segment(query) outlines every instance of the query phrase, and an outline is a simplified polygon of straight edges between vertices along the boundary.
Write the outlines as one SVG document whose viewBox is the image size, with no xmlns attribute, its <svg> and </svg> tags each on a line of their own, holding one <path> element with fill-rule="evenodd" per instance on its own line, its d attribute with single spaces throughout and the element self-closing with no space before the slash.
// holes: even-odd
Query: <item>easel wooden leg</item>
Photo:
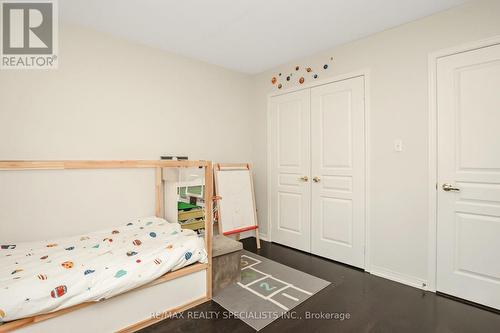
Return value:
<svg viewBox="0 0 500 333">
<path fill-rule="evenodd" d="M 160 167 L 156 167 L 155 170 L 155 177 L 156 179 L 155 184 L 155 188 L 156 204 L 155 213 L 156 217 L 164 217 L 163 204 L 164 197 L 163 196 L 163 169 Z"/>
<path fill-rule="evenodd" d="M 257 249 L 260 249 L 261 248 L 260 243 L 260 239 L 258 229 L 256 229 L 255 232 L 256 239 L 256 243 Z M 235 239 L 236 241 L 240 241 L 240 233 L 236 233 L 238 234 L 235 234 Z"/>
</svg>

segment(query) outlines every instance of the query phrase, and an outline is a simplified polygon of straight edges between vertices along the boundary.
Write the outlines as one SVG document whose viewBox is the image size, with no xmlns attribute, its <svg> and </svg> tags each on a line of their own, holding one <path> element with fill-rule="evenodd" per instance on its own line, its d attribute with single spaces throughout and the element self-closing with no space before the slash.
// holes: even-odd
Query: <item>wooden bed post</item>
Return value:
<svg viewBox="0 0 500 333">
<path fill-rule="evenodd" d="M 156 167 L 155 170 L 155 176 L 156 182 L 155 180 L 156 206 L 155 213 L 156 217 L 164 218 L 163 217 L 163 202 L 164 198 L 163 193 L 163 174 L 162 170 L 164 170 L 160 167 Z"/>
<path fill-rule="evenodd" d="M 212 207 L 213 189 L 213 171 L 212 162 L 208 161 L 205 170 L 205 191 L 204 195 L 205 209 L 205 241 L 206 249 L 208 257 L 208 266 L 206 274 L 207 280 L 207 299 L 212 299 L 212 238 L 213 228 L 212 221 L 213 211 Z"/>
</svg>

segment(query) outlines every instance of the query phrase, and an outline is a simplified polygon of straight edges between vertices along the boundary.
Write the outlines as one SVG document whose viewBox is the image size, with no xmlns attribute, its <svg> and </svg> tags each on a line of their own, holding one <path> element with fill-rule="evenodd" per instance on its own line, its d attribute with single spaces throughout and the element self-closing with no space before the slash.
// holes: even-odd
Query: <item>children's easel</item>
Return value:
<svg viewBox="0 0 500 333">
<path fill-rule="evenodd" d="M 218 222 L 219 234 L 228 235 L 236 235 L 238 241 L 241 233 L 247 231 L 255 230 L 257 248 L 260 249 L 260 243 L 257 218 L 252 172 L 249 164 L 215 164 L 214 168 L 215 180 L 215 188 L 216 194 L 219 198 L 218 204 L 219 210 L 218 212 L 219 216 Z"/>
</svg>

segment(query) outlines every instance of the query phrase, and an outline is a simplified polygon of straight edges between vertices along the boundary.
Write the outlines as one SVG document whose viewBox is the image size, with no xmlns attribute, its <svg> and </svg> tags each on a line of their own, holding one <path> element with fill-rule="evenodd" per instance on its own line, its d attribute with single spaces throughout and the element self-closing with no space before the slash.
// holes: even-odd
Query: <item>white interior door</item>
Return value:
<svg viewBox="0 0 500 333">
<path fill-rule="evenodd" d="M 364 268 L 365 226 L 365 118 L 364 95 L 364 77 L 361 76 L 316 87 L 311 89 L 311 126 L 312 196 L 311 204 L 312 214 L 312 222 L 311 241 L 312 253 L 355 266 Z"/>
<path fill-rule="evenodd" d="M 439 59 L 437 67 L 438 159 L 438 214 L 437 243 L 437 290 L 449 294 L 491 307 L 500 309 L 500 112 L 500 44 Z"/>
<path fill-rule="evenodd" d="M 272 237 L 273 242 L 279 243 L 305 251 L 310 251 L 310 182 L 309 178 L 310 172 L 310 90 L 300 91 L 270 98 L 270 126 L 271 168 L 270 172 L 271 192 L 271 204 L 269 208 L 271 213 Z"/>
</svg>

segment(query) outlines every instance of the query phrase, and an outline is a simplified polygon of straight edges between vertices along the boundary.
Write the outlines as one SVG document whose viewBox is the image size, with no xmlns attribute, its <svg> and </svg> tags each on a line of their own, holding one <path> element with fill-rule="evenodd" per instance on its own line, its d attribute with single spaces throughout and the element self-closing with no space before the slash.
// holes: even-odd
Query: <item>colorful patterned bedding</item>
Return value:
<svg viewBox="0 0 500 333">
<path fill-rule="evenodd" d="M 121 227 L 95 232 L 80 236 L 41 242 L 32 242 L 0 245 L 0 323 L 34 315 L 51 312 L 85 302 L 103 300 L 145 284 L 169 272 L 196 262 L 207 262 L 207 257 L 203 238 L 198 237 L 194 231 L 181 229 L 179 223 L 170 223 L 157 217 L 150 217 L 133 221 Z"/>
</svg>

